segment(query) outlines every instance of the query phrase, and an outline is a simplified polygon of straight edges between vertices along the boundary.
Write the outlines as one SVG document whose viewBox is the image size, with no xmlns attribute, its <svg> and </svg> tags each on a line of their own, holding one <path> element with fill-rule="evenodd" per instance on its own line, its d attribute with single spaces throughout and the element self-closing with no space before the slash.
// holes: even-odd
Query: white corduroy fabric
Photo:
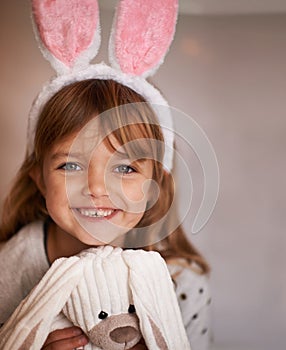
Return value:
<svg viewBox="0 0 286 350">
<path fill-rule="evenodd" d="M 21 303 L 0 331 L 0 348 L 4 350 L 28 349 L 33 350 L 39 350 L 50 332 L 55 329 L 66 327 L 71 324 L 77 325 L 89 336 L 91 341 L 84 349 L 89 350 L 114 350 L 129 349 L 137 343 L 142 335 L 148 348 L 153 350 L 172 349 L 189 350 L 190 348 L 171 279 L 165 262 L 157 252 L 148 252 L 141 250 L 124 250 L 107 246 L 97 248 L 92 248 L 75 257 L 58 259 L 52 266 L 40 282 Z M 124 343 L 117 343 L 111 336 L 112 331 L 119 328 L 128 326 L 139 333 L 124 347 Z M 128 310 L 130 305 L 134 305 L 136 313 L 129 315 Z M 103 321 L 99 316 L 102 312 L 107 314 Z"/>
</svg>

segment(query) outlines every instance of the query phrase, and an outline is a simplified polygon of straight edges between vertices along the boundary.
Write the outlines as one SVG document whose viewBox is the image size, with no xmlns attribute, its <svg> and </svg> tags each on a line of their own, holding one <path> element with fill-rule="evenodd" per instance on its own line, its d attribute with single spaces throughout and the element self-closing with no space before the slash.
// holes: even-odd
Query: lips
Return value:
<svg viewBox="0 0 286 350">
<path fill-rule="evenodd" d="M 109 218 L 117 211 L 116 209 L 106 208 L 76 208 L 77 212 L 79 212 L 81 215 L 82 216 L 89 218 Z"/>
</svg>

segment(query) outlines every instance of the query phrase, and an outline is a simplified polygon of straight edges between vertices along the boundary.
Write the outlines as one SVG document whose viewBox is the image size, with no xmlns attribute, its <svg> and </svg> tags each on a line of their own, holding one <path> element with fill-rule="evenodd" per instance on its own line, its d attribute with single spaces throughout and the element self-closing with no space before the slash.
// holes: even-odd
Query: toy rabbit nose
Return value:
<svg viewBox="0 0 286 350">
<path fill-rule="evenodd" d="M 138 338 L 139 334 L 138 330 L 136 328 L 129 326 L 125 326 L 127 327 L 120 327 L 115 329 L 110 333 L 110 337 L 114 342 L 119 343 L 128 343 L 137 338 Z"/>
</svg>

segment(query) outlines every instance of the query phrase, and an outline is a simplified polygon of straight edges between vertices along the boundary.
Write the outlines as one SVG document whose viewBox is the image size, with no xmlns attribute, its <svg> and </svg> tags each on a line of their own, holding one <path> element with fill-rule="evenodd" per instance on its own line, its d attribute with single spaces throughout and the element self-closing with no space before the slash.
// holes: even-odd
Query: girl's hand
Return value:
<svg viewBox="0 0 286 350">
<path fill-rule="evenodd" d="M 68 328 L 57 330 L 50 333 L 43 346 L 41 350 L 69 350 L 86 345 L 89 341 L 80 328 L 74 326 Z"/>
</svg>

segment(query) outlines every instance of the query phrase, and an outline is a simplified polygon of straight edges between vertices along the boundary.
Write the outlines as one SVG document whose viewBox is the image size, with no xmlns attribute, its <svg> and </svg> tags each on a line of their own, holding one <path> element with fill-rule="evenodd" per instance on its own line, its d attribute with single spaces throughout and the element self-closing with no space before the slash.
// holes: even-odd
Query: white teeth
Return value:
<svg viewBox="0 0 286 350">
<path fill-rule="evenodd" d="M 110 215 L 115 211 L 111 209 L 107 210 L 99 209 L 78 209 L 79 212 L 83 215 L 89 217 L 106 217 Z"/>
</svg>

